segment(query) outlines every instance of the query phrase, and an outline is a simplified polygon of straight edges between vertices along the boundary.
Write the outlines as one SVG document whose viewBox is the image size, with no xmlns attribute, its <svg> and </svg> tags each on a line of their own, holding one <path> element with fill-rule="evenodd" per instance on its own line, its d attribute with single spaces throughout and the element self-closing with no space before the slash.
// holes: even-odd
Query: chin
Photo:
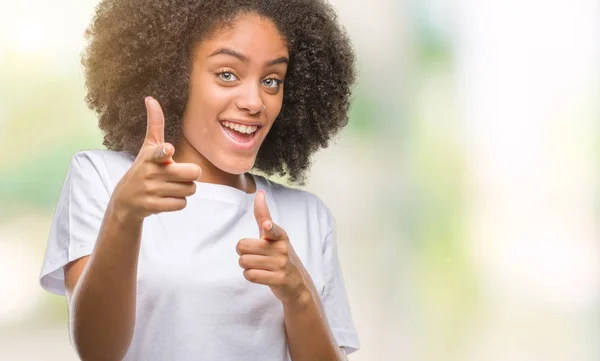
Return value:
<svg viewBox="0 0 600 361">
<path fill-rule="evenodd" d="M 251 170 L 254 166 L 255 158 L 251 160 L 246 160 L 237 158 L 239 159 L 232 159 L 228 161 L 223 161 L 216 166 L 223 171 L 230 174 L 241 175 Z"/>
</svg>

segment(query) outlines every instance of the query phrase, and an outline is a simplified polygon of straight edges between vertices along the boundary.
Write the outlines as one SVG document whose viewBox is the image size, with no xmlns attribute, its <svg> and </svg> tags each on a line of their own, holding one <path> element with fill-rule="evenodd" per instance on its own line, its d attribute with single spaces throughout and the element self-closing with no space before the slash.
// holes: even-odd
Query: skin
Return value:
<svg viewBox="0 0 600 361">
<path fill-rule="evenodd" d="M 225 29 L 216 35 L 200 43 L 195 50 L 195 57 L 192 68 L 189 98 L 183 117 L 183 134 L 182 141 L 176 145 L 175 161 L 194 163 L 202 167 L 203 173 L 201 181 L 227 185 L 253 193 L 256 185 L 248 183 L 250 178 L 245 173 L 251 169 L 254 164 L 258 151 L 281 109 L 283 99 L 284 81 L 289 56 L 287 46 L 272 22 L 257 16 L 247 15 L 238 20 L 234 27 Z M 258 131 L 259 140 L 251 151 L 236 151 L 222 132 L 219 120 L 230 119 L 261 123 L 262 127 Z M 218 52 L 225 49 L 238 53 L 244 60 L 227 51 Z"/>
<path fill-rule="evenodd" d="M 143 221 L 149 215 L 183 209 L 186 205 L 186 197 L 195 193 L 197 180 L 229 186 L 251 193 L 257 189 L 246 172 L 252 168 L 260 146 L 280 111 L 283 98 L 283 85 L 270 79 L 283 80 L 287 69 L 288 50 L 282 38 L 270 20 L 250 14 L 239 17 L 231 27 L 222 29 L 196 46 L 191 76 L 190 95 L 183 119 L 184 134 L 181 143 L 174 145 L 164 142 L 164 115 L 157 101 L 146 97 L 147 128 L 145 141 L 131 167 L 116 186 L 106 211 L 95 248 L 91 255 L 74 261 L 65 267 L 65 282 L 69 307 L 71 337 L 81 360 L 115 360 L 123 358 L 129 347 L 134 331 L 137 278 L 137 267 Z M 283 304 L 285 325 L 291 357 L 295 361 L 322 360 L 341 360 L 345 357 L 336 345 L 311 278 L 296 254 L 284 229 L 272 222 L 264 194 L 261 190 L 255 197 L 254 212 L 260 235 L 259 239 L 243 238 L 236 247 L 244 277 L 250 282 L 266 285 Z M 253 149 L 246 151 L 234 150 L 222 131 L 219 120 L 232 118 L 260 123 L 259 140 Z M 245 61 L 229 52 L 214 53 L 225 48 L 242 55 Z"/>
</svg>

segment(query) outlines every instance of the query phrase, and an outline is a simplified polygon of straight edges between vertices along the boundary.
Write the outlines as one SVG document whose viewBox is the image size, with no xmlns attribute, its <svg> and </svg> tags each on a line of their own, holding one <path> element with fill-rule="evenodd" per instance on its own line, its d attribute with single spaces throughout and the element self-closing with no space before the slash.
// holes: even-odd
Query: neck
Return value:
<svg viewBox="0 0 600 361">
<path fill-rule="evenodd" d="M 173 160 L 178 163 L 194 163 L 201 167 L 202 171 L 202 175 L 200 181 L 206 183 L 219 184 L 232 187 L 247 193 L 255 193 L 256 187 L 252 178 L 248 173 L 238 174 L 231 174 L 224 171 L 215 166 L 187 142 L 183 136 L 181 141 L 175 147 L 175 153 L 173 157 Z"/>
</svg>

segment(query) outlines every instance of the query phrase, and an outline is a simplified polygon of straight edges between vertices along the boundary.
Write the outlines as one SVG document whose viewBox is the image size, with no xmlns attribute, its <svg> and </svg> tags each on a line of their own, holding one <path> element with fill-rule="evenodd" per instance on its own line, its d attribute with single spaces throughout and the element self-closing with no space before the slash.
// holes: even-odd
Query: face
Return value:
<svg viewBox="0 0 600 361">
<path fill-rule="evenodd" d="M 283 98 L 283 81 L 286 74 L 289 54 L 283 39 L 273 23 L 269 20 L 253 14 L 239 16 L 232 26 L 217 30 L 214 35 L 196 45 L 193 61 L 188 101 L 183 118 L 183 140 L 198 152 L 200 156 L 222 171 L 232 174 L 241 174 L 251 169 L 254 164 L 258 151 L 281 109 Z"/>
</svg>

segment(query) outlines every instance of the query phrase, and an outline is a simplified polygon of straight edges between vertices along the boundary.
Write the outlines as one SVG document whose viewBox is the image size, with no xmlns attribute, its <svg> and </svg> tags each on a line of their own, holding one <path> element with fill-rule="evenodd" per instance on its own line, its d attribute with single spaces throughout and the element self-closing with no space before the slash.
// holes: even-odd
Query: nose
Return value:
<svg viewBox="0 0 600 361">
<path fill-rule="evenodd" d="M 246 86 L 240 88 L 241 92 L 236 100 L 236 105 L 238 109 L 247 111 L 252 115 L 258 113 L 264 109 L 264 103 L 261 97 L 260 89 L 258 85 L 250 84 Z"/>
</svg>

